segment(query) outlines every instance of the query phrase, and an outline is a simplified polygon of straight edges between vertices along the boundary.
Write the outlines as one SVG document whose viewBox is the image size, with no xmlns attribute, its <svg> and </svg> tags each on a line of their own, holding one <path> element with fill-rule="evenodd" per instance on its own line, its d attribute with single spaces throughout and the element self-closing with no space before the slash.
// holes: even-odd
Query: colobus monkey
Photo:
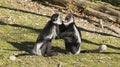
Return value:
<svg viewBox="0 0 120 67">
<path fill-rule="evenodd" d="M 37 55 L 48 56 L 52 56 L 57 55 L 57 52 L 56 52 L 52 50 L 51 49 L 51 40 L 55 38 L 56 38 L 56 37 L 59 33 L 59 25 L 63 24 L 62 23 L 62 20 L 60 15 L 58 14 L 53 14 L 50 21 L 48 22 L 42 31 L 39 35 L 37 39 L 36 44 L 33 49 L 32 52 L 33 54 Z"/>
<path fill-rule="evenodd" d="M 66 49 L 66 51 L 71 52 L 72 54 L 79 54 L 81 50 L 80 45 L 81 44 L 81 32 L 78 30 L 77 26 L 75 25 L 75 23 L 74 23 L 74 18 L 72 14 L 69 14 L 66 16 L 66 18 L 65 18 L 65 22 L 63 23 L 65 25 L 65 27 L 63 25 L 64 29 L 62 28 L 62 31 L 60 37 L 64 39 L 65 42 L 65 49 Z M 64 32 L 63 32 L 64 31 Z M 63 33 L 62 33 L 63 32 Z"/>
</svg>

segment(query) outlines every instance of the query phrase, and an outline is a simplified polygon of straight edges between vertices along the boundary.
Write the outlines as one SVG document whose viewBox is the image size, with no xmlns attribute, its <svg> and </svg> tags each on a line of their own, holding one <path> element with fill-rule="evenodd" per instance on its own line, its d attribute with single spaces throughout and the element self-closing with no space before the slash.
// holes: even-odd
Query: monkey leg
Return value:
<svg viewBox="0 0 120 67">
<path fill-rule="evenodd" d="M 51 46 L 51 42 L 50 41 L 47 45 L 45 54 L 46 58 L 48 56 L 55 56 L 59 54 L 53 50 L 52 50 Z"/>
<path fill-rule="evenodd" d="M 64 53 L 69 54 L 70 53 L 71 47 L 70 43 L 66 42 L 65 43 L 65 48 L 66 52 Z"/>
<path fill-rule="evenodd" d="M 71 53 L 74 54 L 79 54 L 81 50 L 80 44 L 77 43 L 75 44 L 76 43 L 72 44 L 71 49 Z"/>
</svg>

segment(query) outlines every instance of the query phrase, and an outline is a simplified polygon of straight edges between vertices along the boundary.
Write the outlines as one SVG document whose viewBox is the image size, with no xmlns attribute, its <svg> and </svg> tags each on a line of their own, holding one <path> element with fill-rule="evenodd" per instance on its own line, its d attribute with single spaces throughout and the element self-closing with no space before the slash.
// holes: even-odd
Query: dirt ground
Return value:
<svg viewBox="0 0 120 67">
<path fill-rule="evenodd" d="M 118 38 L 120 38 L 120 24 L 119 24 L 112 22 L 108 22 L 107 20 L 103 20 L 95 17 L 93 16 L 86 16 L 88 15 L 74 13 L 75 15 L 75 21 L 76 25 L 81 29 L 79 30 L 92 33 L 100 34 L 101 35 L 113 37 Z M 62 10 L 58 9 L 63 7 L 56 6 L 60 8 L 57 8 L 55 6 L 45 5 L 41 3 L 35 2 L 37 3 L 36 6 L 31 7 L 31 6 L 27 8 L 30 9 L 35 8 L 33 9 L 35 12 L 44 13 L 44 15 L 49 15 L 50 16 L 55 13 L 60 13 L 64 21 L 65 16 L 69 13 L 67 10 Z M 21 5 L 25 7 L 26 3 L 20 3 Z"/>
</svg>

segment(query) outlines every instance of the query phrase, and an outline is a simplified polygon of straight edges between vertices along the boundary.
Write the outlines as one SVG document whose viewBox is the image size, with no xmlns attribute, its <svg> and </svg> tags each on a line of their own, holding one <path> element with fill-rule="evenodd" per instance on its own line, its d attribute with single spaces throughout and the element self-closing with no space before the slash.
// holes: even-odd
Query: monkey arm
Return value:
<svg viewBox="0 0 120 67">
<path fill-rule="evenodd" d="M 72 36 L 74 33 L 72 32 L 64 32 L 59 35 L 60 37 L 60 38 Z"/>
<path fill-rule="evenodd" d="M 58 33 L 58 35 L 54 38 L 57 39 L 61 39 L 63 35 L 60 34 L 62 33 Z"/>
</svg>

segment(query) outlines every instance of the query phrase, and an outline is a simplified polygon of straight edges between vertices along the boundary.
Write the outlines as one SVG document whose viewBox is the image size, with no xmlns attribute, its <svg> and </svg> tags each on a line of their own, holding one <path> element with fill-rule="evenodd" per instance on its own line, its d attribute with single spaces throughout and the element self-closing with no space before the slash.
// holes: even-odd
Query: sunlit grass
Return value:
<svg viewBox="0 0 120 67">
<path fill-rule="evenodd" d="M 89 50 L 96 49 L 102 44 L 108 45 L 108 49 L 102 53 L 82 53 L 78 55 L 67 54 L 64 54 L 65 49 L 64 46 L 64 41 L 60 39 L 61 40 L 53 40 L 52 43 L 54 47 L 53 49 L 54 49 L 59 52 L 59 54 L 58 56 L 48 57 L 37 56 L 29 55 L 21 55 L 22 54 L 28 54 L 30 53 L 25 50 L 29 50 L 34 47 L 32 46 L 36 43 L 35 42 L 40 30 L 44 27 L 46 23 L 49 19 L 48 17 L 35 15 L 36 14 L 27 13 L 19 11 L 2 8 L 0 7 L 0 67 L 57 67 L 60 63 L 62 66 L 63 67 L 99 67 L 118 67 L 120 66 L 119 61 L 120 63 L 120 53 L 120 49 L 119 45 L 120 39 L 115 38 L 111 38 L 107 36 L 104 36 L 96 34 L 90 34 L 94 36 L 93 37 L 86 34 L 87 33 L 82 31 L 82 37 L 83 39 L 81 47 L 82 50 Z M 22 1 L 20 0 L 0 0 L 0 6 L 8 7 L 8 8 L 21 9 L 21 10 L 23 9 L 29 11 L 28 8 L 22 7 L 18 5 L 18 2 Z M 17 57 L 17 60 L 13 61 L 9 60 L 9 57 L 13 55 L 16 55 L 14 56 L 20 55 L 20 56 Z M 30 12 L 33 12 L 31 9 Z"/>
</svg>

